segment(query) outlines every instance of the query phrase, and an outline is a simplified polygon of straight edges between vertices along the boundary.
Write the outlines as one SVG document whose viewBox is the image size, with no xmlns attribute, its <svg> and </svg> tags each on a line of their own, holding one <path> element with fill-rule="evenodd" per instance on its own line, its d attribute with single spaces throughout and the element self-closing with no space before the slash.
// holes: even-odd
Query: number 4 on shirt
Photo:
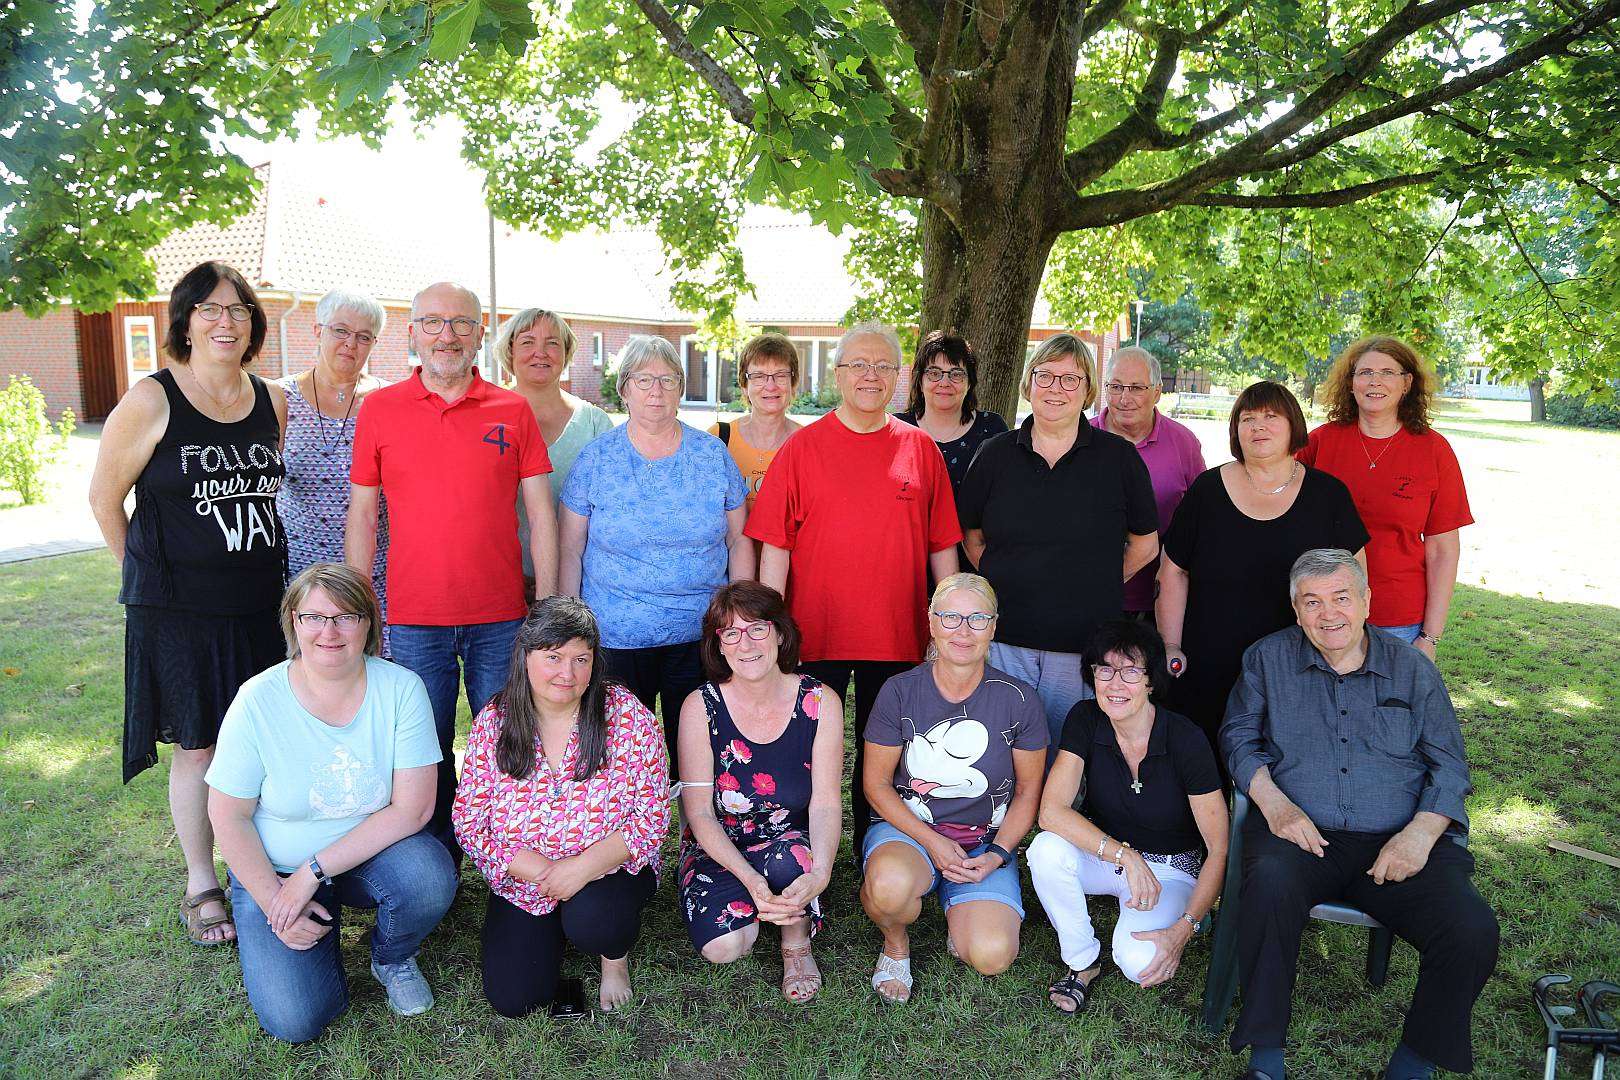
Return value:
<svg viewBox="0 0 1620 1080">
<path fill-rule="evenodd" d="M 511 444 L 505 440 L 505 430 L 506 424 L 494 424 L 491 429 L 483 436 L 482 442 L 498 447 L 500 455 L 504 456 L 505 451 Z"/>
</svg>

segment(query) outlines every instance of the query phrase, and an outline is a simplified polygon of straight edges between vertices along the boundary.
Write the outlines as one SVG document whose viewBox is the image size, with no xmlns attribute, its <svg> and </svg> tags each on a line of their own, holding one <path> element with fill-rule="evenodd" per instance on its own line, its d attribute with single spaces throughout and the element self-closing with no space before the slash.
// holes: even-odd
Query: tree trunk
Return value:
<svg viewBox="0 0 1620 1080">
<path fill-rule="evenodd" d="M 1531 422 L 1541 423 L 1546 421 L 1546 409 L 1545 392 L 1546 380 L 1542 377 L 1537 377 L 1529 381 L 1531 416 Z"/>
</svg>

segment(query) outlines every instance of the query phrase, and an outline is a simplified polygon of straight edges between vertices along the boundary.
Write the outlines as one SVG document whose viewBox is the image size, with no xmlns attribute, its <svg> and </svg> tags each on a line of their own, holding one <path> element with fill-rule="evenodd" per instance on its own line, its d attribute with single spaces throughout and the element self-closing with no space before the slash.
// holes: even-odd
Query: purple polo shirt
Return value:
<svg viewBox="0 0 1620 1080">
<path fill-rule="evenodd" d="M 1153 429 L 1136 447 L 1149 472 L 1157 506 L 1160 538 L 1168 530 L 1175 511 L 1190 485 L 1206 468 L 1199 440 L 1192 430 L 1155 410 Z M 1126 611 L 1149 611 L 1153 609 L 1159 560 L 1155 559 L 1125 584 L 1123 606 Z M 1094 428 L 1106 429 L 1106 407 L 1090 422 Z"/>
</svg>

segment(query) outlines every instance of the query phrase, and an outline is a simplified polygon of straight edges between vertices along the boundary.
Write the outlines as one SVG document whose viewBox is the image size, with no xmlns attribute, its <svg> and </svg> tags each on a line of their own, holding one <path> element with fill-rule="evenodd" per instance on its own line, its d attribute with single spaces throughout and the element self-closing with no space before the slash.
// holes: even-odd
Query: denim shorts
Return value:
<svg viewBox="0 0 1620 1080">
<path fill-rule="evenodd" d="M 1014 858 L 976 883 L 961 883 L 945 880 L 938 870 L 934 869 L 931 891 L 938 896 L 943 910 L 948 910 L 955 904 L 975 900 L 992 900 L 1002 903 L 1016 911 L 1021 920 L 1025 915 L 1017 866 L 1017 854 Z M 920 853 L 932 868 L 932 861 L 923 845 L 884 819 L 875 819 L 866 832 L 863 848 L 863 866 L 878 846 L 890 842 L 901 842 Z M 989 845 L 987 841 L 967 851 L 969 856 L 975 856 L 985 851 Z"/>
</svg>

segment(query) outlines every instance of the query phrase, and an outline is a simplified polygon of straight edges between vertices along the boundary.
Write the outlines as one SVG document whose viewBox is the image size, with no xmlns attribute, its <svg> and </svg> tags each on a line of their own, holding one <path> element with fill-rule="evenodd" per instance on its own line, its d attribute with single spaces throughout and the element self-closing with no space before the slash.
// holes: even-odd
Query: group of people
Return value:
<svg viewBox="0 0 1620 1080">
<path fill-rule="evenodd" d="M 1254 800 L 1243 864 L 1240 963 L 1245 1003 L 1232 1043 L 1253 1048 L 1251 1073 L 1279 1080 L 1300 933 L 1311 905 L 1343 896 L 1373 914 L 1424 953 L 1416 1004 L 1389 1075 L 1468 1068 L 1471 1006 L 1495 962 L 1496 922 L 1468 880 L 1463 743 L 1433 657 L 1446 623 L 1468 503 L 1454 454 L 1428 421 L 1433 376 L 1405 342 L 1376 336 L 1347 348 L 1327 380 L 1329 422 L 1312 432 L 1287 388 L 1261 381 L 1239 395 L 1230 417 L 1231 462 L 1207 470 L 1194 433 L 1158 411 L 1160 364 L 1146 349 L 1117 350 L 1100 374 L 1085 342 L 1065 333 L 1040 342 L 1022 371 L 1030 415 L 1014 429 L 976 403 L 978 357 L 961 336 L 935 330 L 918 343 L 907 412 L 887 414 L 903 361 L 893 329 L 861 323 L 837 343 L 838 408 L 802 427 L 786 413 L 802 372 L 791 342 L 766 333 L 743 346 L 736 366 L 748 413 L 702 432 L 679 419 L 685 371 L 667 340 L 631 337 L 615 370 L 629 418 L 621 426 L 559 385 L 576 343 L 561 315 L 531 308 L 502 324 L 495 349 L 512 390 L 478 374 L 484 312 L 469 289 L 439 282 L 416 295 L 406 335 L 419 366 L 386 387 L 364 371 L 386 314 L 372 298 L 334 291 L 317 304 L 315 364 L 278 384 L 247 374 L 268 327 L 252 286 L 228 265 L 203 263 L 172 290 L 164 369 L 133 386 L 106 423 L 90 501 L 122 571 L 126 624 L 125 781 L 156 762 L 155 742 L 174 742 L 170 802 L 189 876 L 179 916 L 196 944 L 238 942 L 249 999 L 267 1032 L 294 1042 L 315 1038 L 348 1003 L 335 929 L 343 905 L 378 908 L 371 969 L 399 1014 L 433 1004 L 414 956 L 453 900 L 463 853 L 490 882 L 481 953 L 485 996 L 500 1014 L 521 1016 L 553 1000 L 565 940 L 601 962 L 601 1007 L 630 1000 L 628 957 L 657 886 L 674 780 L 682 818 L 676 889 L 694 949 L 716 964 L 748 954 L 764 921 L 780 927 L 784 996 L 807 1001 L 822 984 L 811 948 L 841 838 L 845 699 L 854 712 L 853 850 L 862 870 L 859 901 L 884 938 L 870 982 L 886 1002 L 911 996 L 909 931 L 931 893 L 944 909 L 950 953 L 986 976 L 1013 964 L 1024 914 L 1017 853 L 1029 833 L 1030 880 L 1058 935 L 1065 972 L 1048 989 L 1053 1007 L 1078 1014 L 1104 970 L 1086 899 L 1114 897 L 1113 965 L 1142 986 L 1167 981 L 1223 890 L 1231 784 Z M 452 745 L 461 688 L 474 717 L 458 778 Z M 212 862 L 215 841 L 229 869 L 229 910 Z"/>
</svg>

